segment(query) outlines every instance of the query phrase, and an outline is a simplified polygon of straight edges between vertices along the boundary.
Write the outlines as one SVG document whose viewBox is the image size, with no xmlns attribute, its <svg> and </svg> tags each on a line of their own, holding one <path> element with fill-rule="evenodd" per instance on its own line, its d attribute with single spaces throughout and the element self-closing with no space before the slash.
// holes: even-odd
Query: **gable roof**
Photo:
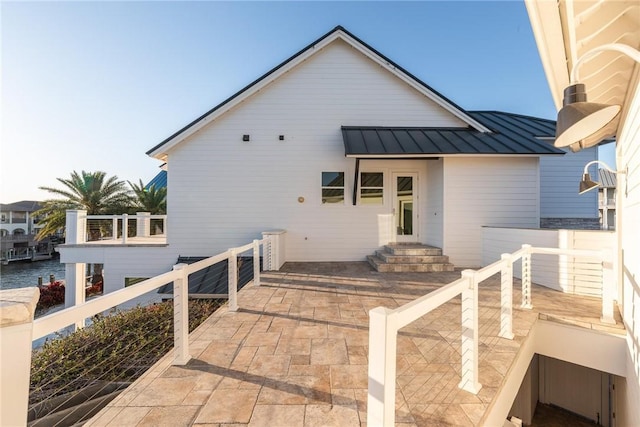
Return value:
<svg viewBox="0 0 640 427">
<path fill-rule="evenodd" d="M 477 155 L 563 155 L 565 152 L 542 140 L 555 137 L 555 121 L 496 111 L 479 111 L 468 113 L 492 131 L 490 132 L 480 132 L 474 129 L 465 128 L 405 127 L 342 127 L 343 139 L 346 157 L 367 158 L 422 157 L 438 157 L 446 155 L 472 154 Z"/>
<path fill-rule="evenodd" d="M 487 132 L 488 129 L 459 106 L 401 67 L 349 32 L 340 25 L 333 29 L 251 83 L 233 95 L 211 109 L 149 150 L 146 154 L 163 160 L 166 151 L 177 145 L 224 113 L 228 111 L 245 99 L 249 97 L 334 41 L 338 39 L 342 40 L 396 76 L 452 114 L 473 128 L 481 132 Z"/>
</svg>

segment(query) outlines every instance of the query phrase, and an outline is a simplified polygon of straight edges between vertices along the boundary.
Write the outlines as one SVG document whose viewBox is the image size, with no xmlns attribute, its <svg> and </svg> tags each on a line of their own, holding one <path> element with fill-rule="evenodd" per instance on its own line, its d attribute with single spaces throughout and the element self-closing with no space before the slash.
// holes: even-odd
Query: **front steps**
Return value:
<svg viewBox="0 0 640 427">
<path fill-rule="evenodd" d="M 377 250 L 375 254 L 367 257 L 370 264 L 379 272 L 433 272 L 454 271 L 454 265 L 449 262 L 448 256 L 442 255 L 442 249 L 417 243 L 392 243 L 387 245 L 381 250 Z"/>
</svg>

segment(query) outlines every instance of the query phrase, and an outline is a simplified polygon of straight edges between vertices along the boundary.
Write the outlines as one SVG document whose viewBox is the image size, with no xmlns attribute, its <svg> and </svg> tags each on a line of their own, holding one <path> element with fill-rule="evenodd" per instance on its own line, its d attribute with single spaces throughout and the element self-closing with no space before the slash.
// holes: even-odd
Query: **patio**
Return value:
<svg viewBox="0 0 640 427">
<path fill-rule="evenodd" d="M 424 273 L 378 273 L 363 263 L 288 263 L 278 272 L 264 272 L 260 288 L 248 284 L 238 295 L 239 311 L 230 313 L 224 306 L 190 335 L 192 360 L 185 366 L 172 366 L 170 353 L 92 419 L 86 426 L 175 426 L 188 425 L 211 426 L 366 426 L 368 331 L 368 310 L 378 306 L 395 308 L 460 277 L 460 272 Z M 564 294 L 536 285 L 533 290 L 533 310 L 520 310 L 519 280 L 514 285 L 514 340 L 499 338 L 500 298 L 500 277 L 495 276 L 480 284 L 480 393 L 474 395 L 458 388 L 460 377 L 460 301 L 458 297 L 400 331 L 398 338 L 396 426 L 478 425 L 499 388 L 527 334 L 538 317 L 616 333 L 625 333 L 617 313 L 618 324 L 614 326 L 600 324 L 601 299 Z"/>
</svg>

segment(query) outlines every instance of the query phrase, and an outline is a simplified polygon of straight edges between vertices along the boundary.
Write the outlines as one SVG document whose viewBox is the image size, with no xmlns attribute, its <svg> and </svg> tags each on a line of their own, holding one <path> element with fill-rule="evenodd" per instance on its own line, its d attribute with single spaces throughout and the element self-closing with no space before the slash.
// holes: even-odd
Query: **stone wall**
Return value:
<svg viewBox="0 0 640 427">
<path fill-rule="evenodd" d="M 601 229 L 601 226 L 599 218 L 540 218 L 540 228 L 547 229 L 565 229 L 588 230 L 597 230 Z"/>
</svg>

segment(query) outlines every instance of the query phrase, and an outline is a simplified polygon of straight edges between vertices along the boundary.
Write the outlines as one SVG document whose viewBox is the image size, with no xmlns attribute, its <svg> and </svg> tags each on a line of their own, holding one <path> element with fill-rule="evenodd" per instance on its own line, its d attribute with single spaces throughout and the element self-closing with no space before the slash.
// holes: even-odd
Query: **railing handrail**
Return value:
<svg viewBox="0 0 640 427">
<path fill-rule="evenodd" d="M 595 258 L 604 263 L 610 255 L 608 250 L 586 250 L 523 246 L 510 254 L 503 254 L 500 260 L 478 270 L 463 270 L 460 278 L 436 290 L 392 310 L 384 307 L 377 307 L 369 311 L 370 320 L 369 335 L 369 379 L 368 402 L 368 424 L 373 425 L 393 426 L 395 421 L 395 384 L 397 336 L 399 330 L 446 303 L 462 293 L 461 337 L 463 349 L 462 354 L 462 380 L 458 387 L 476 394 L 482 386 L 478 381 L 478 331 L 479 325 L 478 302 L 478 284 L 497 273 L 501 273 L 501 311 L 499 336 L 508 339 L 512 339 L 512 285 L 513 264 L 522 258 L 522 308 L 531 308 L 531 255 L 538 254 Z M 602 300 L 602 322 L 615 322 L 613 318 L 613 299 L 609 292 L 603 289 Z"/>
<path fill-rule="evenodd" d="M 115 218 L 120 219 L 125 216 L 129 219 L 143 218 L 148 219 L 146 218 L 155 219 L 166 219 L 168 215 L 164 214 L 143 215 L 133 214 L 114 214 L 110 215 L 88 215 L 85 217 L 88 221 L 89 219 L 100 220 L 111 220 Z"/>
<path fill-rule="evenodd" d="M 224 252 L 183 267 L 181 271 L 172 270 L 142 281 L 134 285 L 115 291 L 91 300 L 36 319 L 33 324 L 33 341 L 85 319 L 154 290 L 168 283 L 178 280 L 184 274 L 188 275 L 220 262 L 228 259 L 233 250 L 239 253 L 252 249 L 256 245 L 264 245 L 268 239 L 261 239 L 237 248 L 232 248 Z"/>
</svg>

